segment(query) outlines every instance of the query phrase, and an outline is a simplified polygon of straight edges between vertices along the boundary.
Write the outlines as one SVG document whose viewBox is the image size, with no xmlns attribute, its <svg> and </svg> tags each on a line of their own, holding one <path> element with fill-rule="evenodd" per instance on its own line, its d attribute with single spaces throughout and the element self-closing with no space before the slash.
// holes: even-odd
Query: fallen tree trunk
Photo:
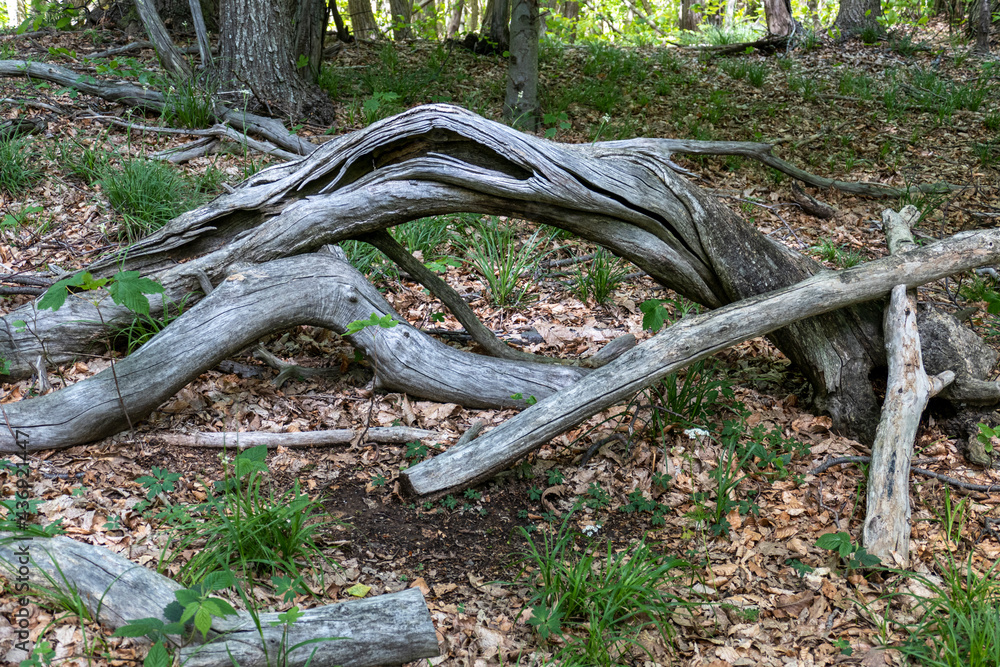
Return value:
<svg viewBox="0 0 1000 667">
<path fill-rule="evenodd" d="M 913 447 L 921 416 L 929 399 L 955 380 L 955 373 L 949 370 L 930 378 L 924 370 L 917 321 L 917 305 L 916 292 L 898 284 L 893 290 L 885 315 L 885 330 L 888 361 L 888 380 L 882 414 L 873 446 L 868 478 L 866 518 L 863 531 L 863 542 L 868 552 L 878 557 L 886 564 L 904 568 L 908 566 L 910 529 L 909 476 Z M 891 255 L 910 252 L 917 248 L 909 228 L 919 217 L 919 211 L 910 205 L 897 213 L 887 209 L 883 215 L 883 225 Z"/>
<path fill-rule="evenodd" d="M 133 354 L 96 375 L 45 396 L 1 406 L 5 428 L 0 426 L 0 452 L 33 451 L 66 447 L 95 440 L 122 431 L 151 412 L 194 378 L 272 331 L 302 324 L 321 326 L 343 334 L 352 321 L 368 319 L 372 312 L 400 319 L 376 289 L 346 261 L 326 252 L 275 260 L 232 274 L 207 297 L 185 312 Z M 587 371 L 581 368 L 489 358 L 450 348 L 404 322 L 392 328 L 368 327 L 346 338 L 375 360 L 376 382 L 382 386 L 439 401 L 474 406 L 523 406 L 525 401 L 512 398 L 513 393 L 542 398 L 579 380 Z M 86 300 L 92 318 L 100 322 L 99 307 Z M 83 301 L 71 296 L 68 302 Z"/>
<path fill-rule="evenodd" d="M 284 623 L 278 622 L 278 613 L 259 613 L 259 629 L 248 612 L 239 612 L 238 617 L 213 618 L 207 642 L 194 644 L 180 650 L 181 664 L 200 667 L 264 667 L 276 658 L 281 646 L 289 647 L 311 639 L 338 637 L 343 639 L 305 646 L 288 654 L 288 665 L 305 666 L 313 649 L 318 647 L 310 665 L 314 667 L 364 667 L 402 663 L 439 655 L 435 629 L 419 588 L 411 588 L 404 591 L 356 601 L 348 601 L 305 610 L 301 618 L 290 627 L 283 644 Z M 175 592 L 184 587 L 170 579 L 102 548 L 61 537 L 46 538 L 17 536 L 0 532 L 0 574 L 12 583 L 25 575 L 35 588 L 54 588 L 69 596 L 80 596 L 93 618 L 106 627 L 117 628 L 142 618 L 157 618 L 166 623 L 170 622 L 162 613 L 168 604 L 175 601 Z"/>
<path fill-rule="evenodd" d="M 556 435 L 688 365 L 735 344 L 766 333 L 796 320 L 880 297 L 898 284 L 914 287 L 964 270 L 1000 261 L 1000 229 L 962 234 L 911 252 L 885 258 L 840 272 L 825 271 L 790 287 L 684 319 L 570 387 L 534 405 L 479 438 L 400 472 L 404 491 L 412 495 L 435 497 L 453 492 L 485 480 Z"/>
<path fill-rule="evenodd" d="M 672 170 L 669 152 L 686 149 L 664 139 L 589 145 L 560 145 L 518 132 L 453 106 L 432 105 L 411 110 L 323 144 L 305 160 L 276 166 L 258 173 L 233 193 L 183 215 L 121 255 L 100 260 L 89 268 L 95 275 L 106 276 L 121 270 L 136 270 L 163 283 L 168 299 L 196 301 L 204 283 L 216 284 L 238 268 L 312 251 L 328 243 L 359 237 L 424 216 L 469 212 L 512 216 L 560 227 L 604 246 L 633 263 L 666 286 L 699 303 L 713 307 L 796 283 L 823 267 L 765 236 Z M 772 339 L 812 383 L 816 408 L 831 413 L 838 429 L 870 440 L 878 420 L 878 407 L 868 379 L 872 369 L 884 364 L 879 309 L 862 307 L 851 312 L 831 313 L 796 323 L 772 334 Z M 40 353 L 52 364 L 67 361 L 103 340 L 99 331 L 67 332 L 61 315 L 40 314 L 28 305 L 5 316 L 0 355 L 9 361 L 11 377 L 25 376 Z M 109 308 L 105 317 L 116 320 L 127 315 Z M 30 323 L 24 330 L 11 325 L 16 319 Z M 158 299 L 150 304 L 154 316 L 162 308 Z"/>
</svg>

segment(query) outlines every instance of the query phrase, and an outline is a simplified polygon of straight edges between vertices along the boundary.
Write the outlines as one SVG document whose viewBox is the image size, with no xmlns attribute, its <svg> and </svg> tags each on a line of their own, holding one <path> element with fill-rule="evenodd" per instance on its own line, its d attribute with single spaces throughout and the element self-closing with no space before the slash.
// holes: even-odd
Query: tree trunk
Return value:
<svg viewBox="0 0 1000 667">
<path fill-rule="evenodd" d="M 769 35 L 780 36 L 786 36 L 792 33 L 795 29 L 796 23 L 792 15 L 790 0 L 764 0 L 765 16 Z"/>
<path fill-rule="evenodd" d="M 480 15 L 479 17 L 480 9 L 480 0 L 470 0 L 469 20 L 466 24 L 469 32 L 475 31 L 480 24 Z"/>
<path fill-rule="evenodd" d="M 487 0 L 482 20 L 481 38 L 486 39 L 494 45 L 495 52 L 500 53 L 509 49 L 510 43 L 510 0 Z"/>
<path fill-rule="evenodd" d="M 841 0 L 837 17 L 834 24 L 843 38 L 852 37 L 866 30 L 882 34 L 883 30 L 877 19 L 881 17 L 882 13 L 880 0 Z"/>
<path fill-rule="evenodd" d="M 504 106 L 504 119 L 516 127 L 528 131 L 536 131 L 539 121 L 538 80 L 539 5 L 537 0 L 514 0 L 511 23 L 511 37 L 506 96 Z"/>
<path fill-rule="evenodd" d="M 693 10 L 693 5 L 698 4 L 692 0 L 681 0 L 681 10 L 679 22 L 679 28 L 683 30 L 696 31 L 701 20 L 701 15 Z"/>
<path fill-rule="evenodd" d="M 324 0 L 298 0 L 295 4 L 295 45 L 294 54 L 298 71 L 308 82 L 314 83 L 318 80 L 323 58 L 324 39 L 326 30 L 326 4 Z M 299 66 L 304 56 L 306 65 Z"/>
<path fill-rule="evenodd" d="M 390 9 L 392 18 L 392 26 L 394 39 L 397 41 L 407 40 L 412 38 L 411 17 L 411 4 L 410 0 L 389 0 Z"/>
<path fill-rule="evenodd" d="M 348 0 L 348 12 L 352 28 L 357 39 L 371 40 L 376 38 L 379 34 L 372 9 L 371 0 Z"/>
<path fill-rule="evenodd" d="M 247 91 L 244 103 L 263 108 L 272 116 L 290 115 L 294 120 L 306 115 L 321 123 L 331 122 L 333 116 L 332 101 L 316 86 L 308 83 L 300 73 L 297 64 L 294 24 L 294 0 L 222 0 L 220 12 L 220 57 L 217 63 L 217 74 L 221 79 Z M 311 48 L 318 36 L 314 33 L 304 40 L 303 45 Z"/>
<path fill-rule="evenodd" d="M 339 11 L 335 0 L 329 0 L 328 5 L 328 14 L 333 18 L 338 41 L 345 43 L 351 42 L 353 38 L 349 31 L 346 27 Z"/>
<path fill-rule="evenodd" d="M 157 55 L 163 68 L 174 77 L 180 79 L 188 79 L 191 75 L 191 71 L 183 57 L 172 41 L 156 9 L 151 0 L 135 0 L 135 5 L 148 34 L 150 41 L 154 44 Z"/>
<path fill-rule="evenodd" d="M 982 54 L 990 54 L 990 32 L 992 20 L 990 5 L 990 0 L 973 0 L 972 4 L 969 6 L 970 28 L 974 27 L 976 39 L 975 52 Z"/>
<path fill-rule="evenodd" d="M 463 15 L 465 6 L 465 0 L 456 0 L 449 15 L 448 21 L 446 27 L 446 37 L 451 40 L 457 35 L 461 28 Z"/>
</svg>

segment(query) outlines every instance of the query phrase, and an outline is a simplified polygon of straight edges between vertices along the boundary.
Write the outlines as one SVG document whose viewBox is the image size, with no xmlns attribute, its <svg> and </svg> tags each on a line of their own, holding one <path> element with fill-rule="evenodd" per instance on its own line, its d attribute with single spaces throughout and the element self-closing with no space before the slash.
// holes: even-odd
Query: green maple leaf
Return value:
<svg viewBox="0 0 1000 667">
<path fill-rule="evenodd" d="M 108 287 L 108 291 L 114 303 L 125 307 L 136 314 L 148 315 L 150 311 L 149 303 L 144 294 L 161 294 L 165 291 L 163 286 L 151 279 L 140 277 L 139 271 L 121 271 L 114 276 Z"/>
</svg>

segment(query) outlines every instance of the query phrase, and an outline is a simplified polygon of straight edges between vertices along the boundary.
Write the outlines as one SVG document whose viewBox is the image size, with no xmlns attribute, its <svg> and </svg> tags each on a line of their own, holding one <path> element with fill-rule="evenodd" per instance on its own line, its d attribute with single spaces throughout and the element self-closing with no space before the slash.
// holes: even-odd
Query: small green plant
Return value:
<svg viewBox="0 0 1000 667">
<path fill-rule="evenodd" d="M 401 110 L 400 103 L 400 95 L 394 92 L 382 92 L 378 91 L 373 93 L 371 97 L 362 103 L 362 111 L 366 125 L 369 125 L 377 121 L 397 113 Z"/>
<path fill-rule="evenodd" d="M 301 491 L 297 480 L 289 490 L 279 494 L 264 489 L 266 446 L 249 448 L 239 454 L 226 467 L 225 479 L 216 483 L 216 493 L 206 484 L 207 502 L 193 509 L 175 529 L 166 561 L 172 561 L 186 551 L 197 547 L 194 556 L 182 566 L 179 574 L 182 581 L 199 581 L 212 572 L 226 571 L 238 566 L 247 578 L 252 574 L 271 576 L 281 574 L 298 577 L 302 563 L 328 559 L 317 540 L 324 527 L 334 522 L 318 500 L 311 499 Z"/>
<path fill-rule="evenodd" d="M 428 455 L 428 447 L 418 440 L 406 443 L 406 451 L 405 458 L 413 464 L 422 460 Z"/>
<path fill-rule="evenodd" d="M 586 492 L 583 504 L 588 507 L 594 509 L 602 509 L 610 506 L 611 499 L 610 495 L 601 485 L 596 482 L 591 482 Z"/>
<path fill-rule="evenodd" d="M 543 123 L 547 128 L 543 135 L 548 139 L 554 139 L 557 134 L 560 130 L 565 131 L 569 130 L 572 126 L 565 111 L 557 113 L 547 113 L 543 114 Z"/>
<path fill-rule="evenodd" d="M 28 138 L 22 138 L 5 141 L 0 141 L 0 190 L 15 198 L 21 197 L 26 189 L 41 179 L 43 173 L 36 167 L 37 161 L 37 156 L 30 148 L 30 144 Z"/>
<path fill-rule="evenodd" d="M 918 664 L 946 667 L 991 667 L 1000 663 L 1000 581 L 997 576 L 997 562 L 981 573 L 973 566 L 973 554 L 962 564 L 949 552 L 947 560 L 938 564 L 941 574 L 940 578 L 908 572 L 904 575 L 914 579 L 932 592 L 929 596 L 906 593 L 915 602 L 914 622 L 900 624 L 906 639 L 894 647 Z"/>
<path fill-rule="evenodd" d="M 139 477 L 136 481 L 144 486 L 147 490 L 145 503 L 143 508 L 147 506 L 154 501 L 159 494 L 174 491 L 176 482 L 182 477 L 182 473 L 172 473 L 167 470 L 154 466 L 151 475 Z"/>
<path fill-rule="evenodd" d="M 203 84 L 194 78 L 175 80 L 162 87 L 164 98 L 164 105 L 160 120 L 167 126 L 176 126 L 193 129 L 199 129 L 211 126 L 216 119 L 214 90 L 206 90 Z"/>
<path fill-rule="evenodd" d="M 844 250 L 843 246 L 838 246 L 828 239 L 822 239 L 819 245 L 812 247 L 811 251 L 822 259 L 835 264 L 842 268 L 850 268 L 858 265 L 864 261 L 864 257 L 859 251 L 853 250 Z"/>
<path fill-rule="evenodd" d="M 820 83 L 816 78 L 809 76 L 803 76 L 793 75 L 788 78 L 788 83 L 789 89 L 801 95 L 804 101 L 817 101 L 820 90 Z"/>
<path fill-rule="evenodd" d="M 35 214 L 42 212 L 44 209 L 40 206 L 27 206 L 20 210 L 15 212 L 5 214 L 0 221 L 0 232 L 10 231 L 15 232 L 27 225 Z"/>
<path fill-rule="evenodd" d="M 845 532 L 825 533 L 819 537 L 816 543 L 817 547 L 837 553 L 849 572 L 859 568 L 873 568 L 881 564 L 881 558 L 868 553 L 864 547 L 853 543 L 850 534 Z"/>
<path fill-rule="evenodd" d="M 981 423 L 978 425 L 979 431 L 977 438 L 987 453 L 992 453 L 994 449 L 994 443 L 998 437 L 1000 439 L 1000 426 L 996 427 L 991 427 L 986 424 Z"/>
<path fill-rule="evenodd" d="M 628 272 L 627 265 L 603 248 L 599 248 L 590 262 L 578 268 L 576 279 L 576 296 L 585 303 L 591 295 L 598 304 L 605 304 L 624 279 Z"/>
<path fill-rule="evenodd" d="M 137 158 L 125 160 L 117 170 L 107 170 L 100 180 L 101 188 L 113 208 L 123 216 L 122 237 L 134 242 L 161 227 L 169 220 L 184 212 L 195 202 L 193 189 L 189 181 L 170 165 L 157 161 Z"/>
<path fill-rule="evenodd" d="M 535 396 L 531 395 L 524 397 L 522 393 L 518 392 L 518 393 L 511 394 L 510 398 L 517 401 L 524 401 L 525 405 L 529 406 L 533 405 L 537 403 L 537 399 Z"/>
<path fill-rule="evenodd" d="M 539 230 L 521 244 L 511 226 L 502 226 L 494 216 L 487 221 L 480 223 L 475 227 L 471 238 L 458 241 L 470 263 L 487 283 L 495 305 L 503 307 L 515 307 L 528 298 L 528 288 L 518 286 L 523 276 L 535 273 L 544 254 L 541 249 L 543 239 Z"/>
<path fill-rule="evenodd" d="M 231 572 L 221 571 L 206 575 L 201 582 L 189 588 L 175 591 L 175 600 L 167 605 L 164 610 L 164 615 L 170 622 L 165 624 L 161 619 L 152 617 L 133 620 L 115 630 L 114 636 L 125 637 L 147 637 L 164 646 L 169 635 L 180 636 L 180 645 L 188 645 L 200 632 L 203 640 L 207 639 L 213 618 L 221 618 L 238 614 L 226 600 L 210 595 L 214 592 L 235 586 L 236 582 Z"/>
<path fill-rule="evenodd" d="M 643 628 L 652 628 L 667 641 L 671 633 L 669 615 L 684 602 L 663 590 L 676 579 L 674 570 L 688 567 L 685 561 L 656 554 L 645 542 L 639 542 L 624 552 L 615 552 L 609 542 L 605 552 L 588 541 L 580 550 L 576 548 L 577 535 L 570 529 L 568 517 L 552 536 L 545 531 L 537 542 L 526 529 L 520 529 L 528 547 L 521 555 L 523 567 L 519 580 L 512 585 L 528 586 L 529 594 L 525 605 L 532 613 L 529 623 L 543 640 L 557 635 L 560 639 L 555 657 L 556 664 L 577 665 L 610 665 L 619 664 L 613 656 L 632 648 L 649 651 L 638 639 Z"/>
</svg>

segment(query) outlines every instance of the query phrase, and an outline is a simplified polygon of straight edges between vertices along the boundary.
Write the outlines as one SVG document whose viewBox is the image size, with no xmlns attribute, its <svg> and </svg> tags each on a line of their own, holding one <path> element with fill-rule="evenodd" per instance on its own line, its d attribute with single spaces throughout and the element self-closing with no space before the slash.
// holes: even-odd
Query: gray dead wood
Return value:
<svg viewBox="0 0 1000 667">
<path fill-rule="evenodd" d="M 162 610 L 175 599 L 174 592 L 184 587 L 170 579 L 136 564 L 104 548 L 61 537 L 19 540 L 9 533 L 0 533 L 0 575 L 13 584 L 20 567 L 25 567 L 31 584 L 41 589 L 56 587 L 67 594 L 78 593 L 95 619 L 105 627 L 118 628 L 134 620 L 152 617 L 168 623 Z M 311 664 L 316 667 L 364 667 L 407 662 L 439 655 L 435 630 L 420 589 L 412 588 L 405 591 L 309 609 L 289 630 L 287 647 L 312 638 L 341 637 L 346 639 L 307 646 L 289 654 L 287 665 L 304 666 L 313 648 L 319 647 Z M 181 663 L 194 667 L 222 667 L 236 664 L 242 667 L 263 667 L 268 664 L 264 650 L 265 645 L 273 663 L 281 642 L 282 627 L 271 627 L 271 622 L 278 621 L 278 613 L 260 613 L 260 632 L 247 612 L 240 612 L 238 617 L 214 618 L 207 643 L 190 646 L 180 651 Z M 27 549 L 30 562 L 25 566 L 22 549 Z"/>
<path fill-rule="evenodd" d="M 333 429 L 317 431 L 281 433 L 261 432 L 204 432 L 189 434 L 166 433 L 156 436 L 168 444 L 189 447 L 224 448 L 239 450 L 260 446 L 269 448 L 286 447 L 292 448 L 325 446 L 351 443 L 361 433 L 353 429 Z M 408 427 L 373 427 L 364 431 L 363 441 L 367 442 L 400 444 L 420 440 L 441 439 L 442 435 L 438 432 Z"/>
<path fill-rule="evenodd" d="M 71 70 L 53 64 L 16 60 L 0 60 L 0 76 L 33 78 L 53 82 L 72 89 L 110 101 L 161 113 L 164 107 L 164 98 L 159 92 L 121 81 L 101 81 L 90 75 L 81 75 Z M 227 107 L 219 104 L 216 109 L 216 115 L 219 120 L 230 124 L 245 134 L 255 134 L 296 155 L 306 155 L 314 149 L 315 145 L 288 131 L 280 121 Z"/>
<path fill-rule="evenodd" d="M 449 105 L 431 105 L 411 110 L 323 144 L 306 159 L 270 168 L 252 177 L 235 192 L 181 216 L 119 257 L 101 260 L 89 268 L 96 275 L 108 275 L 121 269 L 136 270 L 161 282 L 172 300 L 199 299 L 203 274 L 216 284 L 235 268 L 315 250 L 322 245 L 353 238 L 425 216 L 471 212 L 517 217 L 562 228 L 602 245 L 638 266 L 660 283 L 703 305 L 714 307 L 796 283 L 823 267 L 768 238 L 674 171 L 669 154 L 685 148 L 675 141 L 642 139 L 593 145 L 561 145 L 531 136 Z M 815 391 L 815 408 L 830 413 L 837 428 L 871 441 L 878 419 L 878 406 L 868 378 L 884 361 L 879 308 L 862 307 L 805 320 L 771 334 L 772 341 L 805 373 Z M 6 324 L 18 318 L 31 323 L 31 329 L 0 335 L 0 355 L 10 361 L 12 377 L 28 372 L 27 360 L 44 351 L 50 364 L 66 362 L 100 340 L 84 339 L 65 329 L 53 330 L 47 317 L 37 318 L 28 306 L 5 316 Z M 156 299 L 151 305 L 155 314 L 161 306 Z"/>
<path fill-rule="evenodd" d="M 206 284 L 216 284 L 234 271 L 279 258 L 311 252 L 326 244 L 352 239 L 426 216 L 471 212 L 508 216 L 553 225 L 605 246 L 685 297 L 712 308 L 794 284 L 823 268 L 766 236 L 673 170 L 671 152 L 710 150 L 704 146 L 670 140 L 642 139 L 583 145 L 564 145 L 527 135 L 448 104 L 415 108 L 324 144 L 306 158 L 272 167 L 255 175 L 234 192 L 179 217 L 120 256 L 98 260 L 89 270 L 104 277 L 122 269 L 138 271 L 163 283 L 168 299 L 197 301 Z M 881 306 L 868 304 L 800 320 L 768 336 L 802 371 L 814 388 L 813 408 L 830 413 L 837 429 L 871 442 L 880 411 L 868 376 L 886 363 L 881 334 Z M 0 328 L 0 356 L 10 361 L 11 377 L 24 376 L 40 353 L 52 365 L 91 351 L 106 337 L 107 327 L 81 333 L 57 326 L 69 322 L 61 315 L 37 314 L 29 304 L 6 315 Z M 453 381 L 445 372 L 424 379 L 446 387 Z M 104 315 L 119 322 L 130 315 L 110 308 Z M 11 325 L 16 319 L 30 323 L 23 331 Z M 151 300 L 152 312 L 160 312 L 159 298 Z M 728 149 L 748 151 L 734 143 Z M 47 65 L 30 71 L 48 72 Z"/>
<path fill-rule="evenodd" d="M 884 258 L 842 272 L 824 271 L 793 286 L 731 304 L 714 311 L 684 319 L 570 387 L 541 401 L 479 438 L 399 473 L 405 492 L 420 496 L 439 496 L 483 481 L 556 435 L 688 365 L 739 342 L 759 336 L 798 319 L 880 297 L 899 283 L 912 287 L 995 261 L 1000 255 L 1000 229 L 961 234 L 917 250 Z"/>
<path fill-rule="evenodd" d="M 916 291 L 897 284 L 893 289 L 884 319 L 888 364 L 887 388 L 882 414 L 873 446 L 868 481 L 866 518 L 863 530 L 863 542 L 868 552 L 880 558 L 883 563 L 905 568 L 909 564 L 910 508 L 909 502 L 910 464 L 914 442 L 922 413 L 929 399 L 956 378 L 952 370 L 930 379 L 924 368 L 918 327 Z M 917 247 L 909 228 L 920 217 L 917 209 L 908 205 L 898 213 L 887 209 L 883 214 L 883 226 L 891 255 L 911 252 Z"/>
<path fill-rule="evenodd" d="M 248 267 L 227 277 L 210 295 L 181 315 L 135 353 L 98 374 L 46 396 L 4 405 L 0 430 L 0 452 L 33 451 L 70 446 L 95 440 L 121 431 L 147 415 L 201 373 L 273 331 L 299 325 L 322 326 L 343 335 L 351 322 L 368 318 L 374 313 L 399 317 L 374 287 L 346 261 L 325 252 L 297 256 Z M 386 388 L 438 401 L 473 406 L 522 406 L 524 402 L 510 397 L 515 393 L 542 398 L 580 379 L 587 371 L 581 368 L 495 359 L 461 351 L 442 344 L 404 322 L 392 328 L 369 327 L 347 337 L 353 345 L 376 359 L 376 379 Z M 107 319 L 91 301 L 72 295 L 63 308 L 92 323 Z M 101 293 L 84 293 L 87 299 L 101 298 Z"/>
<path fill-rule="evenodd" d="M 191 77 L 191 71 L 182 55 L 172 41 L 162 21 L 152 0 L 135 0 L 135 5 L 144 26 L 153 44 L 161 64 L 166 71 L 177 79 L 187 79 Z"/>
</svg>

